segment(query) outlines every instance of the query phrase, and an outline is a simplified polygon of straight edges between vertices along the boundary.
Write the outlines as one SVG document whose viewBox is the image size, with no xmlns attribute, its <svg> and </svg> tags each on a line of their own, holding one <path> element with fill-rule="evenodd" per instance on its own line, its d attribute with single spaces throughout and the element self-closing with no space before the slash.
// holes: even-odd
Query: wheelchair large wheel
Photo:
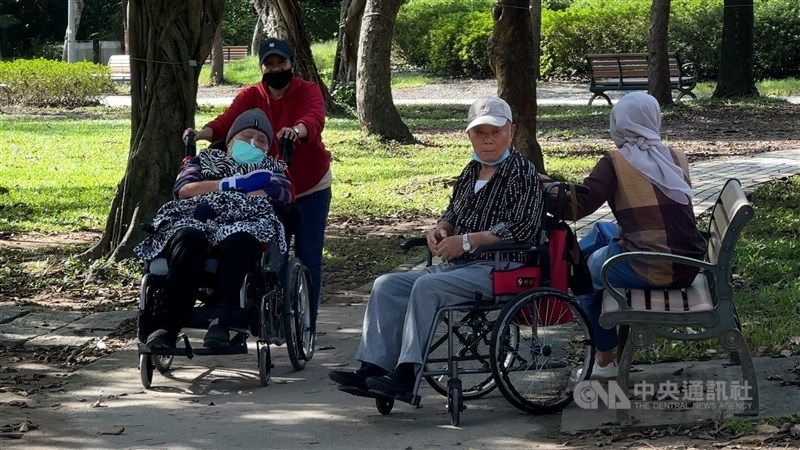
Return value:
<svg viewBox="0 0 800 450">
<path fill-rule="evenodd" d="M 537 288 L 518 295 L 504 307 L 500 318 L 496 321 L 491 341 L 491 359 L 492 369 L 500 390 L 506 399 L 517 408 L 530 413 L 547 413 L 559 411 L 571 402 L 575 385 L 580 382 L 590 373 L 594 358 L 592 331 L 585 314 L 575 300 L 568 295 L 553 289 Z"/>
<path fill-rule="evenodd" d="M 424 370 L 448 370 L 448 328 L 453 334 L 455 339 L 454 344 L 454 352 L 457 359 L 459 369 L 467 371 L 473 370 L 478 373 L 459 373 L 463 388 L 461 394 L 464 400 L 476 399 L 482 397 L 495 389 L 496 385 L 491 372 L 490 351 L 490 337 L 494 322 L 499 314 L 499 310 L 487 311 L 471 311 L 453 311 L 454 324 L 449 324 L 446 313 L 437 324 L 425 365 Z M 447 397 L 449 393 L 448 383 L 449 375 L 436 375 L 424 377 L 429 385 L 438 393 Z"/>
<path fill-rule="evenodd" d="M 283 288 L 284 296 L 282 321 L 284 336 L 290 361 L 295 370 L 302 370 L 313 355 L 315 342 L 315 333 L 310 318 L 310 277 L 308 271 L 297 258 L 292 257 L 285 266 L 286 273 Z"/>
</svg>

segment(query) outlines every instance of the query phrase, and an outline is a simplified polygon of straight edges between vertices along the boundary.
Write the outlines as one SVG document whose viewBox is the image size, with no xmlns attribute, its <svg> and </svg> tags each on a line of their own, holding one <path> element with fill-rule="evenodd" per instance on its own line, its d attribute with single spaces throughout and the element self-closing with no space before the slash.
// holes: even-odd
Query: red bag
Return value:
<svg viewBox="0 0 800 450">
<path fill-rule="evenodd" d="M 514 295 L 540 285 L 541 279 L 541 269 L 538 267 L 523 266 L 515 269 L 501 270 L 492 270 L 493 292 L 495 296 L 506 295 Z"/>
<path fill-rule="evenodd" d="M 549 236 L 550 278 L 550 287 L 566 293 L 568 290 L 568 275 L 570 268 L 570 262 L 571 256 L 567 253 L 572 250 L 567 248 L 568 229 L 556 226 L 551 229 Z M 573 319 L 573 315 L 571 310 L 568 305 L 551 297 L 542 299 L 538 306 L 540 318 L 539 319 L 539 325 L 548 326 L 566 323 Z"/>
</svg>

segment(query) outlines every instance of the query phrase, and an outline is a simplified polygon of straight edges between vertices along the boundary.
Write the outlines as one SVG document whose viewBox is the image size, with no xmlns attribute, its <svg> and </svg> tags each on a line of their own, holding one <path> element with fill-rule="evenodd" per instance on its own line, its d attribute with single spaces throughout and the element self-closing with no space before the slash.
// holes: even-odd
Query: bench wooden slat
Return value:
<svg viewBox="0 0 800 450">
<path fill-rule="evenodd" d="M 248 56 L 249 50 L 249 46 L 223 46 L 222 49 L 223 62 L 225 63 L 242 59 Z M 207 59 L 206 58 L 206 63 L 211 63 L 212 57 L 210 53 Z"/>
</svg>

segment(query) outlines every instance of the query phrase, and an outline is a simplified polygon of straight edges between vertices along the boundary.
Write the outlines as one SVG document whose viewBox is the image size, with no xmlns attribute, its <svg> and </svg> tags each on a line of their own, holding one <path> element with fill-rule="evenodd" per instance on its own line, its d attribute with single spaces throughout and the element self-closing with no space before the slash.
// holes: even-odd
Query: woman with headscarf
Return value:
<svg viewBox="0 0 800 450">
<path fill-rule="evenodd" d="M 600 272 L 604 262 L 616 254 L 628 251 L 663 252 L 701 260 L 705 252 L 705 242 L 698 230 L 691 200 L 693 195 L 686 156 L 682 151 L 670 148 L 662 142 L 660 134 L 661 112 L 657 99 L 645 93 L 632 93 L 623 97 L 613 108 L 610 117 L 610 133 L 618 149 L 606 152 L 583 182 L 590 189 L 588 194 L 579 196 L 579 218 L 591 214 L 607 201 L 615 217 L 619 228 L 618 236 L 588 256 L 588 264 L 592 277 L 594 292 L 580 297 L 581 304 L 589 317 L 595 336 L 596 360 L 592 373 L 595 377 L 614 377 L 618 373 L 613 351 L 617 344 L 616 330 L 602 328 L 599 324 L 603 289 L 600 279 Z M 610 284 L 628 288 L 645 289 L 689 286 L 695 277 L 697 268 L 665 261 L 641 260 L 634 259 L 614 264 L 607 273 Z"/>
</svg>

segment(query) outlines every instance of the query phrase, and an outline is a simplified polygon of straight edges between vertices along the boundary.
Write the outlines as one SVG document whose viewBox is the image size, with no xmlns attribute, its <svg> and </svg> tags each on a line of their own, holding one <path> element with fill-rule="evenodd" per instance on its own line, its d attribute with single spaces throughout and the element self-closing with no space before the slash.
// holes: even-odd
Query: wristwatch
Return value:
<svg viewBox="0 0 800 450">
<path fill-rule="evenodd" d="M 468 238 L 468 234 L 466 233 L 462 235 L 462 248 L 465 253 L 470 252 L 471 248 L 472 248 Z"/>
<path fill-rule="evenodd" d="M 296 127 L 292 127 L 292 129 L 299 138 L 299 136 L 300 132 L 298 128 L 295 126 Z"/>
</svg>

